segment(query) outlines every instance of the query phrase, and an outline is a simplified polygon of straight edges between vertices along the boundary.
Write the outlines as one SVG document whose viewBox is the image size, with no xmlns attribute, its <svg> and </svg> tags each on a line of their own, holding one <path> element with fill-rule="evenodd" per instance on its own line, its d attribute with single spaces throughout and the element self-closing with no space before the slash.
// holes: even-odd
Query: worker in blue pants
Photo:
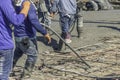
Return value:
<svg viewBox="0 0 120 80">
<path fill-rule="evenodd" d="M 18 14 L 16 13 L 14 8 L 12 4 L 12 0 L 4 0 L 0 2 L 0 80 L 9 80 L 9 75 L 11 71 L 12 67 L 13 56 L 14 54 L 13 55 L 14 44 L 12 38 L 12 30 L 10 26 L 10 24 L 17 25 L 17 26 L 21 24 L 25 19 L 29 10 L 30 6 L 30 2 L 29 1 L 25 1 L 23 4 L 23 7 L 22 7 L 20 12 Z"/>
<path fill-rule="evenodd" d="M 14 52 L 13 67 L 14 67 L 19 59 L 23 54 L 24 52 L 27 56 L 27 57 L 23 71 L 22 75 L 20 76 L 23 77 L 30 77 L 33 69 L 35 65 L 37 58 L 38 52 L 36 36 L 36 31 L 40 32 L 48 41 L 49 44 L 51 42 L 51 38 L 47 32 L 39 22 L 36 12 L 36 10 L 34 4 L 31 4 L 30 7 L 27 18 L 25 20 L 22 24 L 18 26 L 16 25 L 14 30 L 15 42 L 16 47 Z M 16 1 L 17 0 L 13 1 L 15 2 L 15 8 L 17 13 L 19 13 L 22 7 L 22 3 L 26 0 L 18 0 Z"/>
</svg>

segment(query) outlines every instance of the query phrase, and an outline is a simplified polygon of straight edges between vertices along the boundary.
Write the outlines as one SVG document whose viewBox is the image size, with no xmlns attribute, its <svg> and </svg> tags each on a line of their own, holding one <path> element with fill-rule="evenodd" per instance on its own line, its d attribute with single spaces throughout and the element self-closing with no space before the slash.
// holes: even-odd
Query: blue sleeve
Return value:
<svg viewBox="0 0 120 80">
<path fill-rule="evenodd" d="M 12 4 L 11 0 L 2 0 L 0 3 L 0 8 L 2 11 L 4 15 L 8 20 L 10 22 L 14 25 L 19 25 L 24 21 L 25 17 L 25 15 L 23 14 L 16 14 L 15 10 Z"/>
<path fill-rule="evenodd" d="M 40 23 L 36 14 L 36 11 L 33 5 L 31 3 L 30 9 L 28 13 L 28 17 L 29 21 L 30 21 L 37 31 L 44 35 L 48 33 L 47 32 Z"/>
</svg>

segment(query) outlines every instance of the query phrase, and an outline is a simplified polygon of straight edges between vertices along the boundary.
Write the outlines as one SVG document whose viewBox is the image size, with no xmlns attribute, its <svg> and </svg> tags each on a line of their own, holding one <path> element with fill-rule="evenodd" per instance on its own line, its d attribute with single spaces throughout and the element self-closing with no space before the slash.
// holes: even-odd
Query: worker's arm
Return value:
<svg viewBox="0 0 120 80">
<path fill-rule="evenodd" d="M 20 25 L 24 20 L 28 12 L 29 8 L 29 4 L 25 5 L 27 4 L 24 4 L 22 11 L 20 14 L 16 14 L 15 10 L 12 4 L 11 0 L 2 0 L 0 4 L 0 8 L 2 11 L 5 17 L 14 25 Z M 27 7 L 27 8 L 26 9 L 26 7 Z"/>
<path fill-rule="evenodd" d="M 44 35 L 48 33 L 47 32 L 42 26 L 39 21 L 37 16 L 36 11 L 33 5 L 32 6 L 31 4 L 30 9 L 28 13 L 28 17 L 29 21 L 30 21 L 37 31 Z"/>
<path fill-rule="evenodd" d="M 51 38 L 47 32 L 40 23 L 36 14 L 36 11 L 33 5 L 31 3 L 30 9 L 28 13 L 28 18 L 37 31 L 44 35 L 45 38 L 47 38 L 49 44 L 51 42 Z"/>
</svg>

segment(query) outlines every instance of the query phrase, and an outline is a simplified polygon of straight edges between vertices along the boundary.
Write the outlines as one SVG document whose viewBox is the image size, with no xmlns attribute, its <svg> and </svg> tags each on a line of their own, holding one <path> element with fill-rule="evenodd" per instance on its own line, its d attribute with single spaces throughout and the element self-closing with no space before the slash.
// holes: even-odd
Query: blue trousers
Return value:
<svg viewBox="0 0 120 80">
<path fill-rule="evenodd" d="M 25 63 L 25 67 L 27 67 L 25 68 L 30 67 L 26 64 L 31 63 L 33 65 L 35 65 L 37 58 L 37 52 L 38 54 L 37 47 L 37 43 L 36 38 L 28 38 L 27 36 L 28 40 L 29 41 L 25 41 L 25 43 L 22 42 L 24 38 L 27 38 L 25 37 L 15 37 L 16 49 L 15 47 L 14 55 L 13 68 L 16 64 L 16 63 L 20 57 L 24 54 L 28 55 L 27 56 L 27 59 Z"/>
<path fill-rule="evenodd" d="M 73 14 L 66 14 L 60 13 L 60 23 L 62 34 L 61 32 L 61 37 L 65 39 L 68 38 L 72 37 L 71 36 L 69 32 L 69 30 L 75 19 L 75 15 Z"/>
<path fill-rule="evenodd" d="M 12 68 L 13 58 L 14 54 L 13 53 L 13 49 L 10 49 L 6 50 L 0 50 L 0 80 L 10 80 L 8 78 Z"/>
<path fill-rule="evenodd" d="M 68 33 L 70 28 L 73 23 L 73 22 L 75 19 L 75 15 L 73 14 L 66 14 L 60 13 L 60 24 L 62 32 L 63 33 Z"/>
</svg>

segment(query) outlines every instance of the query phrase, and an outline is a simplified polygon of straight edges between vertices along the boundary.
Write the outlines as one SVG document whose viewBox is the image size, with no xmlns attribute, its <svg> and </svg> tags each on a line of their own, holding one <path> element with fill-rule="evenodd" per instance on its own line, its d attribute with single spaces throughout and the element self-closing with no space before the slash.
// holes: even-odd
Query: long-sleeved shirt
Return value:
<svg viewBox="0 0 120 80">
<path fill-rule="evenodd" d="M 36 35 L 36 30 L 42 34 L 44 35 L 48 33 L 47 32 L 42 26 L 40 23 L 36 14 L 36 10 L 34 6 L 33 5 L 32 3 L 30 6 L 30 7 L 27 18 L 25 20 L 21 25 L 17 26 L 15 26 L 14 31 L 15 38 L 16 37 L 22 37 L 27 36 L 31 38 L 35 37 Z M 16 6 L 16 12 L 19 13 L 22 7 L 23 6 Z"/>
<path fill-rule="evenodd" d="M 58 11 L 61 13 L 66 14 L 75 14 L 76 13 L 77 3 L 76 5 L 76 0 L 54 0 L 53 5 L 51 10 L 53 11 L 51 12 L 56 12 L 56 11 L 58 7 Z"/>
<path fill-rule="evenodd" d="M 19 25 L 24 21 L 25 17 L 25 15 L 20 13 L 21 14 L 16 14 L 16 13 L 13 6 L 12 5 L 12 1 L 10 0 L 2 0 L 0 3 L 0 50 L 5 49 L 12 49 L 14 46 L 12 38 L 12 31 L 10 27 L 10 23 L 12 23 L 14 25 Z"/>
</svg>

